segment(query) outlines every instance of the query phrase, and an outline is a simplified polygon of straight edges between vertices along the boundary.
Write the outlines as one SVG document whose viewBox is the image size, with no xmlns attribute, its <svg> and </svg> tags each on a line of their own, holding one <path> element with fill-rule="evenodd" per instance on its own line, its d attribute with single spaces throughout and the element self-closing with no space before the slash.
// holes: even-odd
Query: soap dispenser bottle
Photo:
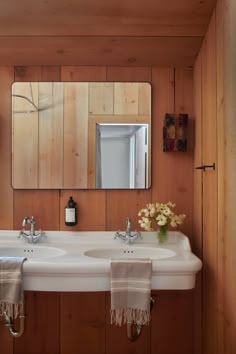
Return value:
<svg viewBox="0 0 236 354">
<path fill-rule="evenodd" d="M 65 208 L 65 224 L 68 226 L 73 226 L 77 225 L 77 210 L 76 203 L 73 199 L 71 195 L 68 201 L 67 206 Z"/>
</svg>

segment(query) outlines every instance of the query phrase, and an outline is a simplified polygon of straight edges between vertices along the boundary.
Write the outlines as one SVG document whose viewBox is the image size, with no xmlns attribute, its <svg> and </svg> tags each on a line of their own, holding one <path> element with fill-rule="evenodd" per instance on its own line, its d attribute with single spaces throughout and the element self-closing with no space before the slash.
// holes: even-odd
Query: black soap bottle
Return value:
<svg viewBox="0 0 236 354">
<path fill-rule="evenodd" d="M 77 225 L 77 210 L 76 203 L 73 199 L 71 195 L 66 207 L 65 208 L 65 224 L 68 226 L 73 226 Z"/>
</svg>

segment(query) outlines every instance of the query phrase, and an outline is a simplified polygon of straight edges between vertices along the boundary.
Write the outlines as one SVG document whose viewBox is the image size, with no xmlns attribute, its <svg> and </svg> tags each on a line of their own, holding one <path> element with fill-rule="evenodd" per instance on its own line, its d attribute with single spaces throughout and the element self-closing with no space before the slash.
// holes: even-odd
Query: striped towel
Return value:
<svg viewBox="0 0 236 354">
<path fill-rule="evenodd" d="M 152 263 L 150 259 L 120 259 L 111 261 L 111 323 L 116 325 L 127 324 L 125 323 L 131 324 L 144 325 L 149 323 L 150 319 L 150 306 L 151 284 Z"/>
<path fill-rule="evenodd" d="M 3 316 L 5 312 L 7 316 L 13 318 L 17 318 L 20 312 L 23 305 L 23 298 L 22 275 L 22 267 L 23 263 L 26 258 L 22 257 L 0 257 L 0 316 Z"/>
</svg>

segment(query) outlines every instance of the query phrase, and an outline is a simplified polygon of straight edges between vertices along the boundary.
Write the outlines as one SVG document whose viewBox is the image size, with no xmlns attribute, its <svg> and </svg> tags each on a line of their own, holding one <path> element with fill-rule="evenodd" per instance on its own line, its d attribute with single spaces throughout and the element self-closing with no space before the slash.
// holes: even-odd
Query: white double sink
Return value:
<svg viewBox="0 0 236 354">
<path fill-rule="evenodd" d="M 192 253 L 189 240 L 185 235 L 179 232 L 170 232 L 167 243 L 159 244 L 155 233 L 147 232 L 142 232 L 143 239 L 137 241 L 133 244 L 129 245 L 124 244 L 121 240 L 114 240 L 115 232 L 76 232 L 50 231 L 46 232 L 46 236 L 41 243 L 35 244 L 28 244 L 22 239 L 17 239 L 18 231 L 0 231 L 0 257 L 4 256 L 13 257 L 23 256 L 27 258 L 23 265 L 23 282 L 25 290 L 46 291 L 110 291 L 110 263 L 111 259 L 130 258 L 134 259 L 149 258 L 152 260 L 152 289 L 190 289 L 194 288 L 195 284 L 196 273 L 202 268 L 202 261 Z"/>
</svg>

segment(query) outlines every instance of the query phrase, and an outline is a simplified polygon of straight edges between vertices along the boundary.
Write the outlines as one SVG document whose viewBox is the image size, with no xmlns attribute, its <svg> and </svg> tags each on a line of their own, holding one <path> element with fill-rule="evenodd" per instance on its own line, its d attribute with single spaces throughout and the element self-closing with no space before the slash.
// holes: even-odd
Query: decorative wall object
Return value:
<svg viewBox="0 0 236 354">
<path fill-rule="evenodd" d="M 165 152 L 180 151 L 184 152 L 187 151 L 187 132 L 188 118 L 188 114 L 182 114 L 166 113 L 164 120 L 163 135 L 163 151 Z"/>
</svg>

